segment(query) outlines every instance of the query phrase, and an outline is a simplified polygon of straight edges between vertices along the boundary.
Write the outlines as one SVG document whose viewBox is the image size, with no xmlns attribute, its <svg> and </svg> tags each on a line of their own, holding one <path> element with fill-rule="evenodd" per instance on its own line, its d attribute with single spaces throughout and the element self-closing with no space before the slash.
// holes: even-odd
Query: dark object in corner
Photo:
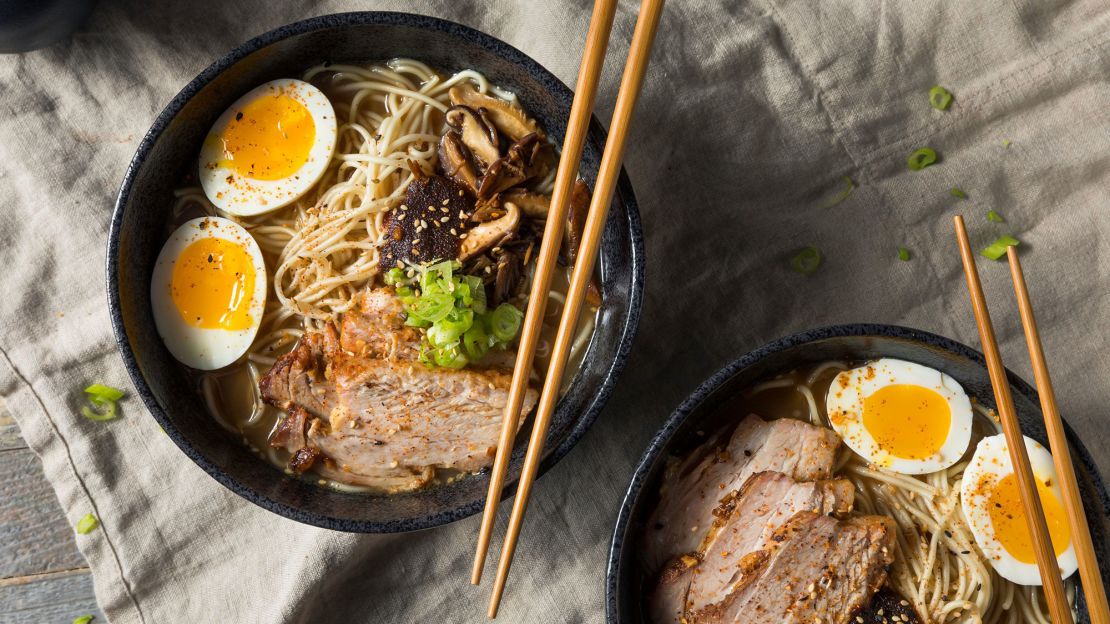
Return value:
<svg viewBox="0 0 1110 624">
<path fill-rule="evenodd" d="M 95 0 L 0 0 L 0 53 L 20 53 L 47 47 L 72 34 L 91 12 L 96 3 Z"/>
</svg>

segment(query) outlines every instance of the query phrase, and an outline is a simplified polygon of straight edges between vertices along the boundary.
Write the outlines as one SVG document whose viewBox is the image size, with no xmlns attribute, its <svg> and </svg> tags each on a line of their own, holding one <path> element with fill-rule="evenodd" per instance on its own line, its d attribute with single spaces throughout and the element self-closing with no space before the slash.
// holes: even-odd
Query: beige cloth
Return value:
<svg viewBox="0 0 1110 624">
<path fill-rule="evenodd" d="M 977 246 L 1005 232 L 1019 235 L 1064 413 L 1093 452 L 1104 476 L 1110 474 L 1105 398 L 1110 392 L 1110 219 L 1110 6 L 1103 0 L 997 0 L 955 3 L 781 0 L 672 0 L 663 19 L 626 160 L 647 228 L 648 289 L 637 347 L 610 405 L 577 449 L 538 483 L 502 613 L 504 622 L 601 622 L 606 553 L 614 519 L 632 468 L 657 426 L 697 383 L 732 357 L 786 333 L 823 324 L 866 321 L 906 324 L 978 344 L 956 252 L 950 216 L 965 213 Z M 467 583 L 477 518 L 409 536 L 356 536 L 302 526 L 257 508 L 226 491 L 179 452 L 134 399 L 125 400 L 122 420 L 94 424 L 77 415 L 81 388 L 94 380 L 129 388 L 109 330 L 102 265 L 107 224 L 117 186 L 143 132 L 178 89 L 218 56 L 257 33 L 315 14 L 373 8 L 427 12 L 475 26 L 516 45 L 572 85 L 588 17 L 587 0 L 472 2 L 189 3 L 105 0 L 79 35 L 54 49 L 0 59 L 0 392 L 38 454 L 71 522 L 94 511 L 105 529 L 76 539 L 93 568 L 98 601 L 112 622 L 481 622 L 489 590 Z M 982 265 L 1007 363 L 1028 378 L 1028 367 L 1004 265 Z M 599 102 L 607 119 L 636 7 L 623 1 Z M 809 243 L 820 247 L 826 259 L 816 274 L 801 277 L 787 268 L 792 251 Z M 942 162 L 919 173 L 906 170 L 906 156 L 922 145 L 938 149 Z M 926 93 L 939 82 L 957 98 L 948 113 L 929 108 Z M 836 207 L 821 207 L 848 175 L 860 188 Z M 986 222 L 988 208 L 1006 217 L 1004 225 Z M 966 190 L 966 202 L 949 196 L 951 186 Z M 908 263 L 896 258 L 901 245 L 912 254 Z"/>
</svg>

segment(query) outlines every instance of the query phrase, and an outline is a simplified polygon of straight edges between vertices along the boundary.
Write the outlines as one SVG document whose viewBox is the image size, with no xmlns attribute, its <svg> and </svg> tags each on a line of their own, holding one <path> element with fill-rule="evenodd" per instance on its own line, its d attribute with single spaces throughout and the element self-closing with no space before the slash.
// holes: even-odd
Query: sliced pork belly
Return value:
<svg viewBox="0 0 1110 624">
<path fill-rule="evenodd" d="M 767 422 L 755 415 L 749 415 L 736 428 L 727 444 L 721 445 L 713 441 L 704 445 L 683 463 L 671 465 L 664 477 L 659 504 L 648 520 L 642 556 L 647 569 L 656 570 L 673 557 L 695 551 L 706 535 L 714 518 L 713 512 L 723 497 L 741 486 L 752 474 L 763 471 L 776 471 L 798 480 L 812 480 L 823 479 L 829 476 L 840 440 L 834 431 L 792 419 L 779 419 Z"/>
<path fill-rule="evenodd" d="M 417 361 L 420 333 L 404 325 L 402 304 L 387 290 L 368 291 L 359 306 L 345 315 L 340 333 L 329 325 L 323 332 L 307 334 L 293 351 L 279 359 L 259 384 L 265 401 L 287 411 L 289 415 L 271 436 L 271 444 L 293 452 L 296 472 L 311 468 L 328 478 L 347 483 L 384 487 L 392 490 L 411 489 L 429 482 L 437 468 L 474 472 L 492 463 L 511 380 L 511 369 L 493 366 L 456 370 L 427 367 Z M 521 414 L 527 414 L 534 406 L 539 393 L 527 390 Z"/>
<path fill-rule="evenodd" d="M 333 384 L 326 378 L 329 359 L 335 356 L 338 339 L 334 329 L 329 325 L 323 333 L 307 333 L 293 351 L 278 359 L 269 372 L 259 380 L 260 393 L 265 402 L 288 411 L 294 406 L 299 406 L 315 416 L 325 416 L 338 405 Z"/>
<path fill-rule="evenodd" d="M 746 556 L 739 562 L 740 576 L 724 599 L 703 609 L 691 611 L 687 614 L 687 624 L 813 623 L 848 624 L 857 610 L 868 602 L 886 578 L 886 569 L 893 560 L 895 525 L 892 519 L 880 516 L 865 516 L 842 520 L 809 512 L 800 512 L 771 536 L 774 545 Z"/>
<path fill-rule="evenodd" d="M 854 499 L 854 487 L 846 480 L 796 482 L 789 476 L 776 472 L 761 472 L 750 477 L 740 489 L 726 496 L 714 512 L 715 520 L 697 552 L 672 559 L 665 567 L 649 602 L 651 620 L 657 624 L 668 622 L 680 622 L 687 611 L 701 609 L 720 600 L 737 581 L 739 576 L 739 561 L 745 556 L 770 544 L 771 535 L 797 513 L 807 511 L 824 515 L 850 512 Z"/>
</svg>

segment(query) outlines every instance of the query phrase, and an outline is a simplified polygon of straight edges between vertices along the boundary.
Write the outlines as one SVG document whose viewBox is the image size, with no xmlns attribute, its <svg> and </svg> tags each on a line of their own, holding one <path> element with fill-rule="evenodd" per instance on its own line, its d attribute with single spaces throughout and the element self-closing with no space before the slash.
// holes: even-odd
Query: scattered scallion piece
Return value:
<svg viewBox="0 0 1110 624">
<path fill-rule="evenodd" d="M 912 153 L 907 160 L 907 165 L 909 169 L 915 171 L 923 169 L 933 164 L 937 161 L 937 153 L 932 148 L 920 148 Z"/>
<path fill-rule="evenodd" d="M 1008 139 L 1004 139 L 1002 142 L 1002 147 L 1007 148 L 1011 145 L 1011 141 Z"/>
<path fill-rule="evenodd" d="M 446 261 L 426 266 L 413 266 L 408 272 L 395 268 L 385 272 L 385 282 L 394 287 L 407 312 L 406 324 L 423 330 L 424 340 L 420 347 L 419 360 L 427 366 L 457 369 L 479 360 L 492 348 L 507 348 L 519 333 L 523 313 L 510 303 L 503 303 L 493 310 L 487 308 L 485 286 L 479 277 L 454 274 L 462 266 L 457 262 Z"/>
<path fill-rule="evenodd" d="M 910 253 L 908 249 L 904 247 L 900 247 L 898 251 L 898 258 L 902 261 L 906 261 L 910 260 Z"/>
<path fill-rule="evenodd" d="M 848 176 L 842 176 L 842 182 L 844 183 L 844 187 L 838 194 L 822 205 L 823 208 L 831 208 L 845 201 L 852 193 L 856 187 L 852 179 Z"/>
<path fill-rule="evenodd" d="M 94 617 L 93 615 L 82 615 L 77 617 L 73 620 L 72 624 L 88 624 L 93 621 Z"/>
<path fill-rule="evenodd" d="M 993 210 L 989 210 L 987 214 L 987 219 L 992 222 L 999 223 L 1003 223 L 1004 221 L 1003 217 L 1000 214 Z"/>
<path fill-rule="evenodd" d="M 990 245 L 980 252 L 982 256 L 992 260 L 998 260 L 1005 255 L 1008 247 L 1020 245 L 1020 241 L 1008 235 L 1003 235 L 997 239 Z"/>
<path fill-rule="evenodd" d="M 967 195 L 964 191 L 957 187 L 950 188 L 950 195 L 956 198 L 961 199 L 966 199 Z"/>
<path fill-rule="evenodd" d="M 931 88 L 929 92 L 929 101 L 931 106 L 937 110 L 944 111 L 949 107 L 953 98 L 952 94 L 946 89 L 938 85 Z"/>
<path fill-rule="evenodd" d="M 77 533 L 83 535 L 88 534 L 99 526 L 99 523 L 96 517 L 90 513 L 82 517 L 77 523 L 75 528 Z"/>
<path fill-rule="evenodd" d="M 93 384 L 83 389 L 90 404 L 81 407 L 81 413 L 87 419 L 95 421 L 105 421 L 114 419 L 118 416 L 117 403 L 124 395 L 124 391 L 100 384 Z"/>
<path fill-rule="evenodd" d="M 814 246 L 806 246 L 799 250 L 790 260 L 790 265 L 793 270 L 801 274 L 810 274 L 817 270 L 821 263 L 822 257 L 820 250 Z"/>
</svg>

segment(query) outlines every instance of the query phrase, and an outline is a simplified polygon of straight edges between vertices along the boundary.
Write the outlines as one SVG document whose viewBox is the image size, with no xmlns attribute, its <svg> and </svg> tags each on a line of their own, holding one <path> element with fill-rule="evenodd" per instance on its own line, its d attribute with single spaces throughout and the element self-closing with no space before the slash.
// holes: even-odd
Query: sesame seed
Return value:
<svg viewBox="0 0 1110 624">
<path fill-rule="evenodd" d="M 450 200 L 449 199 L 445 199 L 441 202 L 443 206 L 447 206 L 449 204 Z"/>
<path fill-rule="evenodd" d="M 420 222 L 421 227 L 426 228 L 427 226 L 427 225 L 426 221 L 422 219 Z"/>
<path fill-rule="evenodd" d="M 447 223 L 450 219 L 450 217 L 446 216 L 445 216 L 440 219 L 440 222 L 445 223 Z"/>
</svg>

